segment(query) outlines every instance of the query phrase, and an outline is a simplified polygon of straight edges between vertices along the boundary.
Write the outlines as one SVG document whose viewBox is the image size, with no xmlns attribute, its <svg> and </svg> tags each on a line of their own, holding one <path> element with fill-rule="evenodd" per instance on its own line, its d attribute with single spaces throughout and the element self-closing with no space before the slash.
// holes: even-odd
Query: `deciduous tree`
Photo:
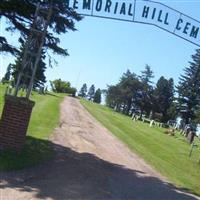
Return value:
<svg viewBox="0 0 200 200">
<path fill-rule="evenodd" d="M 70 82 L 64 81 L 60 80 L 62 79 L 57 79 L 55 80 L 50 82 L 51 84 L 52 90 L 57 93 L 67 93 L 75 95 L 73 94 L 76 93 L 76 89 L 71 87 L 71 86 Z"/>
</svg>

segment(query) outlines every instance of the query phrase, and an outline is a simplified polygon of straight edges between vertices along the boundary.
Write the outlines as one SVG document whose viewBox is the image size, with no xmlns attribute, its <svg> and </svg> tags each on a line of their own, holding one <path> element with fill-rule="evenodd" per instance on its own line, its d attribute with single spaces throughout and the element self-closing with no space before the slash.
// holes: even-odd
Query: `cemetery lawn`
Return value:
<svg viewBox="0 0 200 200">
<path fill-rule="evenodd" d="M 130 117 L 120 114 L 104 106 L 92 103 L 81 99 L 82 104 L 95 118 L 124 143 L 134 152 L 141 156 L 144 160 L 152 166 L 159 172 L 166 177 L 177 186 L 187 190 L 195 194 L 200 195 L 200 162 L 198 165 L 198 161 L 200 158 L 200 143 L 197 137 L 195 142 L 199 144 L 199 147 L 194 149 L 193 153 L 191 158 L 189 158 L 190 145 L 187 143 L 186 139 L 177 132 L 175 137 L 164 134 L 165 129 L 157 127 L 149 127 L 149 124 L 140 122 L 133 122 Z"/>
<path fill-rule="evenodd" d="M 3 107 L 3 99 L 5 91 L 5 86 L 4 86 L 0 84 L 0 113 L 2 111 Z"/>
<path fill-rule="evenodd" d="M 36 102 L 35 106 L 33 110 L 30 122 L 25 146 L 21 153 L 17 153 L 10 151 L 0 153 L 0 171 L 18 170 L 26 167 L 35 165 L 43 160 L 50 159 L 53 155 L 53 150 L 51 144 L 48 140 L 49 136 L 53 133 L 54 128 L 58 126 L 59 120 L 59 110 L 60 112 L 59 106 L 65 95 L 63 94 L 54 94 L 40 95 L 34 92 L 32 96 L 31 95 L 31 100 Z M 3 103 L 5 88 L 4 86 L 0 85 L 0 115 L 3 108 Z"/>
</svg>

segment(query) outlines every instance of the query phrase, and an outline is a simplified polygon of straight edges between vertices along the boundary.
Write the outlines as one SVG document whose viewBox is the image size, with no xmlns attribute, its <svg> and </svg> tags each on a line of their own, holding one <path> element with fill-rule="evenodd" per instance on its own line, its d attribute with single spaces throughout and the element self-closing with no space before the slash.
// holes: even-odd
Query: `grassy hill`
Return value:
<svg viewBox="0 0 200 200">
<path fill-rule="evenodd" d="M 88 111 L 100 122 L 117 137 L 127 145 L 130 149 L 138 154 L 158 171 L 178 186 L 186 188 L 192 192 L 200 195 L 200 164 L 197 162 L 200 157 L 200 149 L 195 148 L 191 158 L 188 157 L 190 146 L 185 139 L 178 132 L 175 137 L 164 134 L 164 129 L 156 127 L 149 128 L 149 125 L 141 122 L 134 122 L 128 117 L 115 112 L 112 110 L 104 106 L 95 104 L 87 101 L 81 100 L 81 102 Z M 30 122 L 26 144 L 23 151 L 19 153 L 10 152 L 0 153 L 0 171 L 5 170 L 19 169 L 36 164 L 42 160 L 50 158 L 53 154 L 51 146 L 48 140 L 49 135 L 51 134 L 54 128 L 58 125 L 59 117 L 59 104 L 63 99 L 64 95 L 57 94 L 39 95 L 36 93 L 30 98 L 36 102 Z M 0 85 L 0 114 L 3 107 L 3 97 L 5 89 L 5 86 Z"/>
<path fill-rule="evenodd" d="M 191 159 L 189 157 L 190 146 L 187 142 L 184 137 L 177 133 L 175 137 L 164 134 L 165 129 L 156 127 L 149 127 L 149 124 L 144 123 L 140 122 L 134 122 L 128 117 L 121 114 L 117 113 L 110 109 L 104 106 L 95 104 L 84 100 L 81 100 L 82 105 L 100 122 L 117 137 L 127 145 L 130 149 L 138 154 L 147 162 L 151 165 L 158 171 L 165 176 L 171 181 L 175 183 L 178 187 L 186 188 L 192 192 L 200 195 L 200 163 L 197 162 L 200 157 L 200 149 L 194 149 Z M 200 147 L 199 141 L 195 141 L 198 142 Z"/>
<path fill-rule="evenodd" d="M 53 131 L 54 128 L 58 125 L 59 119 L 59 104 L 63 99 L 65 95 L 61 94 L 54 94 L 40 95 L 34 92 L 30 99 L 36 102 L 36 104 L 33 110 L 30 122 L 25 146 L 22 152 L 17 154 L 18 153 L 10 152 L 0 153 L 0 170 L 7 170 L 20 169 L 29 166 L 35 165 L 42 160 L 50 158 L 53 154 L 51 146 L 48 140 L 47 140 L 50 135 Z M 3 99 L 5 91 L 5 86 L 0 85 L 0 113 L 2 112 L 3 104 Z"/>
</svg>

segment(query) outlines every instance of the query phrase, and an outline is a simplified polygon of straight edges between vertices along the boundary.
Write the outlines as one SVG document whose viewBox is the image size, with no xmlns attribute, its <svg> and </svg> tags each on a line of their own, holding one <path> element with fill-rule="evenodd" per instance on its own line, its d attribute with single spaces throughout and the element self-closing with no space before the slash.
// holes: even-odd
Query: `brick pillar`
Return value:
<svg viewBox="0 0 200 200">
<path fill-rule="evenodd" d="M 31 116 L 32 110 L 35 104 L 35 102 L 34 102 L 22 97 L 16 97 L 8 95 L 6 95 L 5 98 L 5 104 L 3 110 L 2 116 L 0 122 L 0 149 L 14 149 L 18 151 L 20 151 L 22 148 L 25 142 L 26 133 L 28 128 L 29 122 Z"/>
</svg>

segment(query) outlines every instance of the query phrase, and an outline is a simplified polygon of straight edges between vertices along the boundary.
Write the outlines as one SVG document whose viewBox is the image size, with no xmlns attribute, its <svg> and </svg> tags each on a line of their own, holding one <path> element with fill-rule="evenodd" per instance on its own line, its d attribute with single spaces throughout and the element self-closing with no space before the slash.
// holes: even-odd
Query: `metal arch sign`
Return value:
<svg viewBox="0 0 200 200">
<path fill-rule="evenodd" d="M 90 16 L 104 18 L 112 19 L 131 22 L 138 23 L 153 25 L 192 43 L 200 47 L 200 22 L 174 9 L 167 6 L 162 3 L 152 1 L 138 0 L 67 0 L 68 6 L 74 9 L 78 13 L 85 16 Z"/>
</svg>

